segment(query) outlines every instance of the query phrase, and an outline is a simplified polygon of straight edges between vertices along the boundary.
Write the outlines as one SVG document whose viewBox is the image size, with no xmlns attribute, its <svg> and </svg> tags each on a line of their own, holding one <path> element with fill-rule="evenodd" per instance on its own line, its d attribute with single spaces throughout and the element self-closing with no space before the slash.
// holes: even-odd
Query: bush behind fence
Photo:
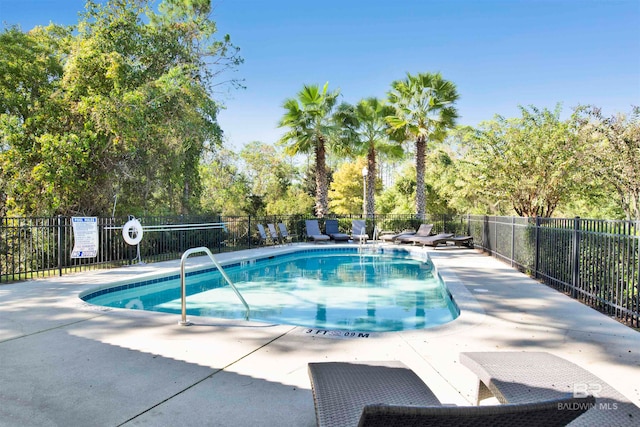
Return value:
<svg viewBox="0 0 640 427">
<path fill-rule="evenodd" d="M 552 287 L 635 327 L 640 327 L 640 223 L 631 221 L 612 221 L 583 219 L 531 218 L 463 215 L 443 216 L 430 217 L 426 222 L 434 223 L 434 233 L 445 231 L 473 236 L 476 248 L 482 249 Z M 90 269 L 115 267 L 135 263 L 138 255 L 137 248 L 126 244 L 122 237 L 122 226 L 129 218 L 98 218 L 99 250 L 97 258 L 72 259 L 73 237 L 70 216 L 49 218 L 0 218 L 0 283 L 62 274 Z M 155 227 L 154 231 L 147 231 L 139 246 L 141 259 L 146 263 L 177 259 L 188 249 L 204 245 L 215 253 L 247 249 L 261 244 L 256 225 L 283 222 L 290 233 L 300 240 L 304 237 L 304 220 L 312 218 L 308 216 L 225 217 L 211 216 L 144 217 L 139 219 L 144 227 Z M 374 229 L 398 231 L 411 228 L 416 229 L 422 221 L 411 215 L 375 215 L 367 218 L 367 231 L 371 237 Z M 340 231 L 347 233 L 351 232 L 351 220 L 363 218 L 359 215 L 338 216 Z M 223 222 L 224 228 L 198 225 Z M 163 226 L 186 225 L 176 228 Z M 322 230 L 324 220 L 319 218 Z"/>
</svg>

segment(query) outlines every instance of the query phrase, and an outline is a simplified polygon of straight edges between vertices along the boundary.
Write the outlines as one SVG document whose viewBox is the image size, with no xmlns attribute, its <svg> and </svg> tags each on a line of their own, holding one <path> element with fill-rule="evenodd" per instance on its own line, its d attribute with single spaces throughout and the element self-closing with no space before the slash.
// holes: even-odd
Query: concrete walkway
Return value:
<svg viewBox="0 0 640 427">
<path fill-rule="evenodd" d="M 179 327 L 180 315 L 104 308 L 88 305 L 78 298 L 78 293 L 112 281 L 178 270 L 177 261 L 98 271 L 0 286 L 0 426 L 315 426 L 315 417 L 307 370 L 307 362 L 400 359 L 422 378 L 444 404 L 470 405 L 477 378 L 459 362 L 459 352 L 508 350 L 547 351 L 576 363 L 612 385 L 640 407 L 640 333 L 621 324 L 533 280 L 497 260 L 470 249 L 442 248 L 429 251 L 436 267 L 448 285 L 463 314 L 452 323 L 427 330 L 375 334 L 350 338 L 320 335 L 300 327 L 192 317 L 193 327 Z M 219 256 L 221 261 L 252 257 L 259 251 L 283 251 L 291 248 L 267 248 Z"/>
</svg>

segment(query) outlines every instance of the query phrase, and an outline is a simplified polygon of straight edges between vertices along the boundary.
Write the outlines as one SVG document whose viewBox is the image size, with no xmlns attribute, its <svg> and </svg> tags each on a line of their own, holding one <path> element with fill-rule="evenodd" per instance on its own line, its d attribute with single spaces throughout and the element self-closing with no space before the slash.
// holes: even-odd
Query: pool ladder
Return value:
<svg viewBox="0 0 640 427">
<path fill-rule="evenodd" d="M 188 326 L 193 324 L 186 319 L 186 291 L 185 268 L 186 259 L 191 255 L 197 253 L 206 253 L 212 262 L 241 301 L 245 307 L 246 311 L 245 317 L 248 321 L 250 313 L 250 309 L 247 303 L 231 280 L 225 272 L 222 267 L 211 252 L 207 247 L 199 247 L 195 248 L 192 248 L 185 251 L 181 258 L 180 272 L 181 290 L 181 304 L 182 314 L 181 321 L 178 323 L 182 326 Z"/>
</svg>

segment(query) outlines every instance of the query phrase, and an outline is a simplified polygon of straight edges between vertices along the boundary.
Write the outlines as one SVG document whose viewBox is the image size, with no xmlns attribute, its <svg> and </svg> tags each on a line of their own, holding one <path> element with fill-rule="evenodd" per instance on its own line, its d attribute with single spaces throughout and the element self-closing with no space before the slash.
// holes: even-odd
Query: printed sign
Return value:
<svg viewBox="0 0 640 427">
<path fill-rule="evenodd" d="M 71 254 L 71 258 L 92 258 L 97 256 L 98 248 L 98 236 L 97 217 L 72 217 L 72 223 L 74 239 L 74 246 Z"/>
</svg>

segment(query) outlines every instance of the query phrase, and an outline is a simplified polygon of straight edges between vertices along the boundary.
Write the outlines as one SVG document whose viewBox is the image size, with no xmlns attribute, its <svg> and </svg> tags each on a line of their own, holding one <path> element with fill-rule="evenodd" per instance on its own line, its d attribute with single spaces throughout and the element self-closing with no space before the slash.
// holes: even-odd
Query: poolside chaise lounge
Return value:
<svg viewBox="0 0 640 427">
<path fill-rule="evenodd" d="M 456 246 L 463 246 L 468 248 L 472 248 L 474 247 L 473 238 L 472 236 L 454 236 L 450 238 L 445 240 L 444 244 L 452 243 Z"/>
<path fill-rule="evenodd" d="M 393 241 L 397 243 L 405 243 L 410 242 L 409 238 L 410 239 L 414 237 L 425 237 L 429 236 L 433 228 L 434 224 L 421 224 L 417 231 L 415 233 L 411 234 L 397 236 Z"/>
<path fill-rule="evenodd" d="M 339 427 L 374 426 L 386 427 L 423 426 L 564 426 L 583 412 L 595 401 L 590 395 L 583 399 L 565 396 L 561 399 L 518 405 L 471 406 L 459 407 L 443 406 L 431 390 L 414 372 L 398 361 L 357 363 L 337 362 L 309 363 L 308 365 L 317 423 L 318 427 Z"/>
<path fill-rule="evenodd" d="M 393 242 L 399 237 L 406 236 L 415 235 L 416 231 L 414 230 L 404 230 L 401 232 L 396 232 L 382 231 L 379 236 L 379 240 L 386 242 Z"/>
<path fill-rule="evenodd" d="M 460 352 L 460 362 L 478 376 L 477 403 L 489 397 L 496 397 L 502 404 L 517 404 L 554 399 L 567 395 L 582 396 L 593 393 L 596 403 L 585 413 L 574 421 L 570 426 L 640 426 L 640 409 L 607 383 L 583 368 L 563 358 L 544 352 L 505 352 Z"/>
<path fill-rule="evenodd" d="M 281 238 L 282 236 L 283 241 L 287 241 L 287 243 L 291 244 L 296 236 L 289 234 L 285 224 L 283 223 L 278 223 L 278 228 L 280 232 Z"/>
<path fill-rule="evenodd" d="M 428 245 L 433 246 L 434 242 L 438 242 L 452 237 L 455 235 L 452 233 L 440 233 L 435 235 L 429 236 L 412 236 L 407 239 L 407 241 L 416 245 L 424 245 L 422 246 Z"/>
<path fill-rule="evenodd" d="M 305 220 L 306 232 L 307 237 L 313 240 L 314 242 L 329 241 L 330 237 L 327 235 L 320 232 L 318 221 L 316 220 Z"/>
<path fill-rule="evenodd" d="M 267 226 L 271 239 L 274 243 L 279 242 L 281 242 L 280 236 L 279 236 L 274 224 L 272 223 L 268 223 Z"/>
<path fill-rule="evenodd" d="M 325 228 L 326 234 L 328 234 L 333 241 L 337 242 L 346 242 L 351 238 L 347 234 L 339 232 L 338 221 L 334 219 L 327 219 L 325 222 Z"/>
<path fill-rule="evenodd" d="M 469 248 L 473 247 L 473 236 L 456 236 L 452 234 L 448 233 L 442 233 L 440 234 L 423 238 L 418 238 L 411 241 L 415 244 L 426 246 L 438 247 L 438 245 L 447 245 L 451 243 L 456 246 L 463 246 Z"/>
<path fill-rule="evenodd" d="M 355 243 L 356 240 L 360 243 L 366 243 L 369 238 L 366 232 L 366 220 L 352 220 L 352 232 L 351 237 Z"/>
<path fill-rule="evenodd" d="M 261 242 L 263 244 L 276 243 L 271 238 L 267 236 L 266 232 L 263 225 L 261 224 L 257 224 L 258 229 Z"/>
</svg>

